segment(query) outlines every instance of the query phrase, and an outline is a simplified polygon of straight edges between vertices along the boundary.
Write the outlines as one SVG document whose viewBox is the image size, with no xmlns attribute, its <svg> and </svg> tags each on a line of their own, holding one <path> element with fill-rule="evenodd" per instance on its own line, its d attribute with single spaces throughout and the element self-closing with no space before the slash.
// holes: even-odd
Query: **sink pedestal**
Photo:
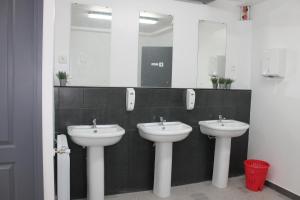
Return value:
<svg viewBox="0 0 300 200">
<path fill-rule="evenodd" d="M 158 142 L 156 143 L 155 144 L 155 166 L 154 181 L 154 185 L 153 190 L 154 194 L 162 198 L 166 198 L 166 197 L 170 196 L 171 183 L 172 163 L 172 143 L 170 142 Z"/>
<path fill-rule="evenodd" d="M 137 125 L 139 132 L 140 136 L 146 139 L 155 143 L 155 155 L 154 178 L 153 193 L 159 197 L 164 198 L 170 196 L 171 185 L 172 165 L 172 152 L 173 142 L 183 141 L 190 133 L 192 131 L 192 127 L 181 122 L 164 122 L 162 123 L 142 123 Z"/>
<path fill-rule="evenodd" d="M 234 120 L 223 120 L 221 114 L 218 120 L 199 121 L 200 130 L 203 134 L 216 137 L 215 149 L 214 162 L 213 176 L 212 183 L 215 186 L 219 188 L 226 188 L 228 181 L 228 176 L 230 159 L 231 145 L 231 138 L 235 137 L 239 137 L 246 133 L 249 128 L 248 124 Z"/>
<path fill-rule="evenodd" d="M 214 160 L 213 176 L 212 183 L 215 186 L 219 188 L 225 188 L 227 187 L 229 168 L 230 159 L 231 143 L 231 138 L 223 137 L 216 137 L 215 151 Z"/>
<path fill-rule="evenodd" d="M 88 186 L 87 197 L 88 200 L 104 200 L 104 147 L 102 146 L 91 146 L 87 148 L 87 182 Z"/>
</svg>

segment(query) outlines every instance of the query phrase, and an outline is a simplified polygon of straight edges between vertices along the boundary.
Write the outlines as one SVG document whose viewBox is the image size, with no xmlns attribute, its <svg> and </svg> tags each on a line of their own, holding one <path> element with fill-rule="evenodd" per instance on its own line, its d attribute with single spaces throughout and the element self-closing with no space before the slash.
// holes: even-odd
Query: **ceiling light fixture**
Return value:
<svg viewBox="0 0 300 200">
<path fill-rule="evenodd" d="M 140 17 L 139 20 L 140 23 L 145 24 L 151 24 L 151 25 L 159 23 L 158 22 L 158 20 L 154 18 L 144 17 Z"/>
<path fill-rule="evenodd" d="M 89 11 L 88 13 L 88 17 L 94 19 L 108 20 L 112 20 L 112 13 L 106 12 Z M 140 17 L 139 20 L 140 23 L 145 24 L 152 24 L 150 25 L 156 24 L 158 23 L 158 19 L 154 18 L 146 17 Z"/>
<path fill-rule="evenodd" d="M 103 12 L 89 11 L 88 13 L 88 17 L 90 18 L 97 19 L 108 20 L 112 20 L 112 14 L 110 13 Z"/>
</svg>

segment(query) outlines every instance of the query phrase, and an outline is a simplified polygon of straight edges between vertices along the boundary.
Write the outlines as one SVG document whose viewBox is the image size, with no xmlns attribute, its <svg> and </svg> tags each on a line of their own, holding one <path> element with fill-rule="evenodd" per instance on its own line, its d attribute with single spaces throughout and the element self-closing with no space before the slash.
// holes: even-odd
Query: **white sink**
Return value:
<svg viewBox="0 0 300 200">
<path fill-rule="evenodd" d="M 221 120 L 221 122 L 218 120 L 211 120 L 207 121 L 201 121 L 199 122 L 200 128 L 202 133 L 207 135 L 219 137 L 238 137 L 244 134 L 249 127 L 249 125 L 245 123 L 233 120 Z"/>
<path fill-rule="evenodd" d="M 146 123 L 138 124 L 137 126 L 139 130 L 140 135 L 145 139 L 150 141 L 155 142 L 155 167 L 154 180 L 153 193 L 162 198 L 166 198 L 166 197 L 170 196 L 171 183 L 172 163 L 172 146 L 173 142 L 177 142 L 182 140 L 186 138 L 190 133 L 192 131 L 192 127 L 181 122 L 165 122 L 161 123 Z"/>
<path fill-rule="evenodd" d="M 72 141 L 77 144 L 83 146 L 107 146 L 115 144 L 120 141 L 120 140 L 125 133 L 125 130 L 118 125 L 98 125 L 94 128 L 91 126 L 68 126 L 68 133 L 71 137 Z"/>
<path fill-rule="evenodd" d="M 124 129 L 118 125 L 80 126 L 79 126 L 68 126 L 68 132 L 73 142 L 77 144 L 82 146 L 87 147 L 87 179 L 88 185 L 87 192 L 88 200 L 104 200 L 104 146 L 113 145 L 120 141 L 122 137 L 125 133 Z"/>
<path fill-rule="evenodd" d="M 153 142 L 175 142 L 180 141 L 186 138 L 192 130 L 192 127 L 180 122 L 164 122 L 162 127 L 161 123 L 148 123 L 138 124 L 137 126 L 139 130 L 140 135 L 145 139 L 149 140 Z"/>
<path fill-rule="evenodd" d="M 229 164 L 230 160 L 231 142 L 231 137 L 238 137 L 244 134 L 248 130 L 249 126 L 248 124 L 234 120 L 225 120 L 221 120 L 200 121 L 199 123 L 201 132 L 206 135 L 216 137 L 215 151 L 214 160 L 214 166 L 213 173 L 212 184 L 219 188 L 226 188 L 228 182 Z"/>
</svg>

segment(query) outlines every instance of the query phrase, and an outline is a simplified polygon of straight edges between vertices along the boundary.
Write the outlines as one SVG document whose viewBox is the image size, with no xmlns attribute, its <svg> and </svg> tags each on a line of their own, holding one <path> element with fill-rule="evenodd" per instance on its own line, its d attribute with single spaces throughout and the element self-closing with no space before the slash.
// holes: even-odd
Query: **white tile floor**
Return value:
<svg viewBox="0 0 300 200">
<path fill-rule="evenodd" d="M 172 187 L 171 196 L 168 198 L 163 199 L 165 200 L 290 200 L 286 197 L 267 187 L 266 186 L 262 192 L 252 192 L 247 190 L 244 185 L 244 177 L 237 177 L 235 178 L 230 178 L 228 186 L 226 189 L 219 189 L 212 186 L 210 181 L 187 185 L 182 186 Z M 157 197 L 150 191 L 146 191 L 144 192 L 131 193 L 108 196 L 106 196 L 105 200 L 163 200 Z"/>
</svg>

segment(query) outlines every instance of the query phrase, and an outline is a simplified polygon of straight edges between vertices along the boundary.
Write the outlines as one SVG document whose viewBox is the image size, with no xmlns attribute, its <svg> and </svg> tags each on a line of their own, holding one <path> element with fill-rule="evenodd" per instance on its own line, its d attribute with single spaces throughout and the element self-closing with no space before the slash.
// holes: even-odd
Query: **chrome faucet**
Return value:
<svg viewBox="0 0 300 200">
<path fill-rule="evenodd" d="M 164 119 L 161 115 L 160 120 L 160 125 L 163 126 L 165 125 L 163 124 L 167 121 L 165 120 Z"/>
<path fill-rule="evenodd" d="M 97 123 L 96 119 L 97 118 L 93 119 L 92 124 L 93 122 L 92 128 L 97 128 Z"/>
<path fill-rule="evenodd" d="M 223 120 L 227 119 L 220 114 L 218 117 L 219 117 L 219 118 L 218 122 L 222 124 L 223 124 Z"/>
</svg>

